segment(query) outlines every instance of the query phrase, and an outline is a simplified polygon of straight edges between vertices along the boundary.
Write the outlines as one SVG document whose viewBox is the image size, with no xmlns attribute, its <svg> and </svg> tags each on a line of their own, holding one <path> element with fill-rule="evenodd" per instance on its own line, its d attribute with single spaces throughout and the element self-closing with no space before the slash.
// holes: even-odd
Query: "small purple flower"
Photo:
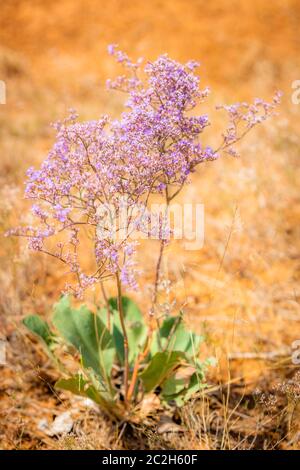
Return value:
<svg viewBox="0 0 300 470">
<path fill-rule="evenodd" d="M 117 45 L 115 44 L 109 44 L 107 48 L 109 56 L 110 55 L 114 55 L 115 51 L 117 47 Z"/>
<path fill-rule="evenodd" d="M 215 149 L 203 145 L 202 134 L 210 124 L 208 114 L 196 115 L 196 107 L 208 97 L 209 89 L 199 89 L 200 78 L 194 73 L 198 64 L 192 60 L 182 65 L 165 54 L 144 65 L 141 58 L 135 63 L 113 43 L 107 50 L 125 69 L 125 74 L 107 82 L 109 89 L 121 90 L 127 94 L 124 111 L 118 120 L 111 120 L 105 115 L 95 120 L 79 122 L 77 114 L 73 109 L 64 121 L 53 124 L 57 134 L 55 143 L 39 169 L 28 168 L 25 197 L 35 201 L 31 211 L 38 219 L 37 227 L 25 227 L 9 232 L 27 237 L 31 249 L 52 254 L 69 267 L 69 271 L 78 281 L 76 286 L 69 286 L 70 291 L 81 298 L 84 290 L 119 272 L 122 283 L 130 288 L 136 288 L 136 268 L 134 258 L 136 248 L 130 237 L 132 226 L 168 242 L 171 229 L 159 219 L 155 228 L 149 229 L 149 217 L 140 210 L 117 232 L 125 234 L 122 240 L 114 240 L 115 224 L 125 196 L 129 211 L 144 205 L 150 195 L 178 193 L 187 181 L 190 175 L 200 163 L 215 160 L 222 152 L 236 156 L 234 146 L 246 132 L 272 115 L 280 100 L 280 94 L 276 93 L 271 104 L 257 98 L 251 105 L 244 103 L 218 107 L 228 114 L 228 125 Z M 87 233 L 92 246 L 95 268 L 94 273 L 84 273 L 80 261 L 87 256 L 85 245 L 81 244 L 81 237 Z M 52 252 L 53 243 L 46 244 L 52 236 L 57 245 Z"/>
</svg>

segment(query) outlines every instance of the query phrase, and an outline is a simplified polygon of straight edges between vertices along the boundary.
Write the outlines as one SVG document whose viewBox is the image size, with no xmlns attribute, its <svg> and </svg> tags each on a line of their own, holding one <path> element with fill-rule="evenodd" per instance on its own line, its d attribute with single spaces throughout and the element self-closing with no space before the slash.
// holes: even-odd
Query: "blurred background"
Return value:
<svg viewBox="0 0 300 470">
<path fill-rule="evenodd" d="M 109 0 L 7 0 L 0 5 L 0 79 L 6 83 L 6 105 L 0 105 L 0 220 L 1 227 L 0 261 L 0 330 L 14 347 L 8 354 L 23 374 L 24 359 L 18 359 L 19 340 L 15 337 L 21 317 L 30 312 L 47 314 L 65 281 L 63 269 L 54 260 L 30 254 L 19 240 L 4 238 L 2 233 L 24 220 L 28 206 L 22 198 L 26 169 L 32 165 L 38 166 L 53 144 L 54 134 L 48 123 L 64 118 L 69 107 L 75 107 L 82 119 L 95 119 L 103 113 L 118 115 L 122 108 L 123 96 L 105 91 L 105 81 L 121 72 L 112 58 L 107 55 L 107 44 L 116 43 L 134 59 L 140 56 L 152 59 L 165 52 L 178 61 L 196 60 L 201 62 L 200 74 L 203 86 L 210 86 L 212 92 L 205 107 L 214 124 L 208 135 L 211 144 L 225 126 L 222 115 L 214 110 L 216 104 L 248 100 L 259 97 L 269 100 L 278 88 L 284 92 L 278 116 L 252 132 L 240 146 L 242 158 L 237 160 L 226 157 L 215 163 L 202 166 L 183 196 L 190 201 L 205 203 L 205 244 L 201 251 L 186 253 L 178 243 L 170 247 L 165 265 L 165 274 L 172 282 L 170 291 L 162 293 L 162 302 L 185 306 L 187 321 L 207 335 L 207 348 L 219 358 L 219 364 L 211 380 L 228 379 L 228 357 L 237 353 L 264 353 L 270 351 L 290 351 L 292 342 L 300 338 L 299 289 L 300 270 L 299 121 L 300 105 L 292 103 L 292 83 L 300 78 L 300 3 L 296 0 L 214 0 L 209 2 L 202 0 Z M 240 361 L 230 365 L 230 375 L 247 385 L 268 375 L 271 382 L 274 372 L 262 361 Z M 148 288 L 153 280 L 151 272 L 154 261 L 152 251 L 146 250 L 142 254 L 144 272 L 141 278 L 142 289 L 135 297 L 146 309 Z M 3 391 L 12 386 L 12 377 L 7 370 Z M 26 385 L 20 384 L 20 395 L 26 390 Z M 35 363 L 41 360 L 33 355 L 30 360 Z"/>
</svg>

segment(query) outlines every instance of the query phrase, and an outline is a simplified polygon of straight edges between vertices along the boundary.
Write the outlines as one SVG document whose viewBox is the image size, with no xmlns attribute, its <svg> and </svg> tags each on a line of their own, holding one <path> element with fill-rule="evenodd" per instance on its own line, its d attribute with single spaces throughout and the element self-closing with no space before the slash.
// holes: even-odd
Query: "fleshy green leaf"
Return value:
<svg viewBox="0 0 300 470">
<path fill-rule="evenodd" d="M 136 304 L 130 299 L 126 297 L 122 297 L 122 302 L 128 338 L 129 348 L 129 363 L 132 364 L 144 345 L 147 337 L 147 329 L 141 312 Z M 124 347 L 123 334 L 120 322 L 116 298 L 109 299 L 109 303 L 114 313 L 113 316 L 113 336 L 115 345 L 120 362 L 124 365 Z"/>
<path fill-rule="evenodd" d="M 60 302 L 56 305 L 53 317 L 53 323 L 61 335 L 79 351 L 82 357 L 84 367 L 91 367 L 96 373 L 104 378 L 108 378 L 111 372 L 115 352 L 111 335 L 99 317 L 88 310 L 84 305 L 78 311 L 72 308 L 68 297 L 63 297 Z"/>
<path fill-rule="evenodd" d="M 114 405 L 113 401 L 104 390 L 103 394 L 93 386 L 88 383 L 80 374 L 74 376 L 67 379 L 61 379 L 56 382 L 55 388 L 68 391 L 76 395 L 86 397 L 92 400 L 96 403 L 101 406 L 109 412 Z"/>
<path fill-rule="evenodd" d="M 196 370 L 194 365 L 185 364 L 180 367 L 167 379 L 164 382 L 161 393 L 166 396 L 176 395 L 183 390 L 188 387 L 191 378 Z"/>
<path fill-rule="evenodd" d="M 51 347 L 53 343 L 54 334 L 51 331 L 49 326 L 47 322 L 37 315 L 31 315 L 24 318 L 23 323 L 29 330 L 37 336 L 49 347 Z"/>
<path fill-rule="evenodd" d="M 182 406 L 196 393 L 206 387 L 205 378 L 205 372 L 207 368 L 207 362 L 201 363 L 198 359 L 191 365 L 185 365 L 178 369 L 169 379 L 165 381 L 161 393 L 163 400 L 167 402 L 174 401 L 177 406 Z M 187 380 L 180 380 L 185 379 Z"/>
<path fill-rule="evenodd" d="M 202 382 L 201 377 L 196 373 L 194 373 L 190 379 L 188 386 L 186 386 L 178 393 L 175 392 L 173 395 L 164 393 L 162 392 L 162 398 L 167 402 L 174 401 L 178 407 L 183 406 L 194 394 L 198 392 L 202 389 L 206 387 L 206 384 Z"/>
<path fill-rule="evenodd" d="M 163 382 L 174 369 L 187 358 L 184 353 L 179 351 L 166 351 L 164 352 L 158 352 L 154 355 L 146 369 L 139 376 L 143 383 L 144 388 L 146 392 L 150 392 L 163 383 Z"/>
<path fill-rule="evenodd" d="M 182 391 L 186 386 L 185 381 L 182 379 L 176 379 L 175 377 L 171 377 L 165 381 L 162 391 L 162 395 L 168 397 L 176 395 Z"/>
<path fill-rule="evenodd" d="M 94 390 L 91 394 L 92 389 L 94 388 L 90 387 L 80 374 L 79 376 L 79 374 L 67 379 L 61 379 L 56 382 L 55 387 L 57 389 L 59 389 L 69 391 L 76 395 L 88 397 L 96 401 L 95 396 L 96 396 L 96 392 Z"/>
<path fill-rule="evenodd" d="M 193 358 L 197 356 L 200 346 L 203 341 L 203 337 L 187 330 L 183 323 L 181 315 L 177 316 L 170 316 L 165 319 L 159 331 L 156 332 L 154 336 L 151 348 L 151 354 L 153 355 L 160 350 L 161 345 L 162 350 L 177 351 L 182 351 L 186 353 L 188 357 Z"/>
</svg>

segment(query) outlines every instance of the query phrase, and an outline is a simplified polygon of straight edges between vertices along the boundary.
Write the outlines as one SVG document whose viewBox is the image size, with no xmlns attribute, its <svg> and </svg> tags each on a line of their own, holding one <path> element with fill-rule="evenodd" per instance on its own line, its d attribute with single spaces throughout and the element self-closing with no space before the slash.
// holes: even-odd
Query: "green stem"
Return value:
<svg viewBox="0 0 300 470">
<path fill-rule="evenodd" d="M 105 290 L 103 280 L 101 283 L 101 289 L 104 300 L 106 306 L 107 312 L 107 328 L 110 333 L 111 329 L 111 311 L 107 295 Z"/>
<path fill-rule="evenodd" d="M 122 289 L 120 280 L 118 272 L 116 274 L 117 286 L 117 296 L 119 316 L 124 340 L 124 392 L 125 404 L 127 407 L 128 401 L 128 390 L 129 370 L 129 366 L 128 353 L 129 355 L 128 346 L 128 339 L 125 322 L 123 306 L 122 299 Z"/>
</svg>

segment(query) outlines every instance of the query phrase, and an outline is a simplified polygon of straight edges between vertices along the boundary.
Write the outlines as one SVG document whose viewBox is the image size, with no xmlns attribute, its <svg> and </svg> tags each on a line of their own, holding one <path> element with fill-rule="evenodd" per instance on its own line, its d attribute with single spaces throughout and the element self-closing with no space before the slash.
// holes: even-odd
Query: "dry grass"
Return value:
<svg viewBox="0 0 300 470">
<path fill-rule="evenodd" d="M 7 106 L 0 105 L 0 224 L 1 228 L 0 313 L 0 335 L 8 339 L 8 364 L 1 368 L 0 397 L 0 448 L 10 449 L 67 448 L 123 448 L 292 449 L 299 448 L 299 401 L 297 368 L 291 362 L 291 343 L 300 338 L 299 325 L 300 227 L 298 106 L 291 104 L 291 83 L 298 78 L 300 62 L 298 31 L 300 8 L 296 1 L 212 1 L 190 0 L 188 9 L 184 0 L 153 1 L 149 2 L 116 0 L 100 8 L 97 1 L 37 1 L 13 0 L 0 7 L 0 79 L 7 83 Z M 215 354 L 218 359 L 218 367 L 210 372 L 208 392 L 180 410 L 168 409 L 168 415 L 179 427 L 176 432 L 158 434 L 162 414 L 153 416 L 142 426 L 119 428 L 96 411 L 64 394 L 57 395 L 53 390 L 56 373 L 39 347 L 24 335 L 19 321 L 26 313 L 35 312 L 47 315 L 64 282 L 64 273 L 58 265 L 46 258 L 29 254 L 18 241 L 1 237 L 5 230 L 25 219 L 27 205 L 22 199 L 24 175 L 28 166 L 39 164 L 54 139 L 48 123 L 64 116 L 69 105 L 76 107 L 83 118 L 93 118 L 104 112 L 118 113 L 121 108 L 120 98 L 116 95 L 111 98 L 104 90 L 104 80 L 117 72 L 105 55 L 105 46 L 115 41 L 134 55 L 154 56 L 165 51 L 179 60 L 194 58 L 203 61 L 203 81 L 215 90 L 209 104 L 234 101 L 258 95 L 268 98 L 277 87 L 285 92 L 279 117 L 252 135 L 243 143 L 241 160 L 226 159 L 201 168 L 181 199 L 205 203 L 206 235 L 204 248 L 198 252 L 186 252 L 178 243 L 168 250 L 164 273 L 172 280 L 171 293 L 161 293 L 161 300 L 185 305 L 186 319 L 196 330 L 205 332 L 207 339 L 204 354 Z M 75 423 L 71 434 L 60 439 L 50 437 L 38 429 L 39 422 L 46 418 L 50 421 L 64 410 L 73 410 Z M 141 255 L 144 263 L 143 289 L 135 298 L 145 308 L 153 263 L 152 251 L 144 249 Z M 214 131 L 222 127 L 222 119 L 216 115 L 216 123 L 208 138 L 214 140 Z"/>
</svg>

